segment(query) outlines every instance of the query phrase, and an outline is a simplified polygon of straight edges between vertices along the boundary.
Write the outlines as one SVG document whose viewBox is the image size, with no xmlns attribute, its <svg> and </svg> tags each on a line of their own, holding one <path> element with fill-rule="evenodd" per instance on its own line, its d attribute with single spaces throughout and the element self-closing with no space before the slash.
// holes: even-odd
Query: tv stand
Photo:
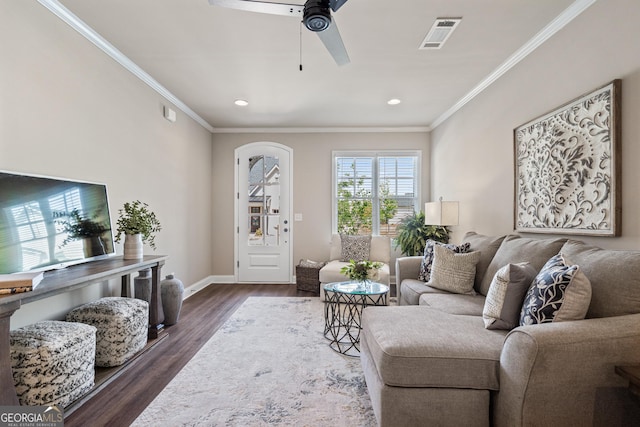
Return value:
<svg viewBox="0 0 640 427">
<path fill-rule="evenodd" d="M 149 311 L 149 340 L 156 340 L 163 328 L 162 322 L 163 318 L 160 294 L 160 271 L 167 258 L 166 256 L 146 256 L 142 259 L 134 260 L 123 260 L 121 256 L 70 266 L 64 269 L 45 272 L 44 277 L 35 290 L 23 293 L 8 295 L 0 297 L 0 383 L 4 385 L 0 389 L 0 406 L 10 406 L 19 405 L 15 389 L 12 385 L 13 381 L 10 356 L 10 318 L 22 305 L 39 300 L 75 290 L 100 282 L 120 278 L 122 285 L 122 296 L 129 296 L 130 282 L 130 274 L 151 268 L 152 274 L 152 287 Z"/>
</svg>

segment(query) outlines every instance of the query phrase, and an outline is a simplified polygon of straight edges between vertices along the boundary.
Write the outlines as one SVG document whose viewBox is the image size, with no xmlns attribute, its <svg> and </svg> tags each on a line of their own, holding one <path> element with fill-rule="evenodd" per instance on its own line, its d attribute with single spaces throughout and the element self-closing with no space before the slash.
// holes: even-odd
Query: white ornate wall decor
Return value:
<svg viewBox="0 0 640 427">
<path fill-rule="evenodd" d="M 615 236 L 620 235 L 620 96 L 621 80 L 615 80 L 610 83 L 514 130 L 515 160 L 515 230 L 520 232 Z"/>
</svg>

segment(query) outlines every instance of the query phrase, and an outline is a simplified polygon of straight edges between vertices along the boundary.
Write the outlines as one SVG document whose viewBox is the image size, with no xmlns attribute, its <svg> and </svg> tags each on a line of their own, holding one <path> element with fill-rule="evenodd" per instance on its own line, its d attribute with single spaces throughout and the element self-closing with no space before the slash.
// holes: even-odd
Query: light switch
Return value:
<svg viewBox="0 0 640 427">
<path fill-rule="evenodd" d="M 294 221 L 303 221 L 303 214 L 301 213 L 295 213 L 294 217 Z"/>
</svg>

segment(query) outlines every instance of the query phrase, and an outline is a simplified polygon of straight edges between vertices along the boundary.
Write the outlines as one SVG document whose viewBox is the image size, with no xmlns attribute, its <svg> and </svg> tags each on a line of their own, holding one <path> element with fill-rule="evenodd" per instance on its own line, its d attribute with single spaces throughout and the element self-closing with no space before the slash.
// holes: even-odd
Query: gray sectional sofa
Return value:
<svg viewBox="0 0 640 427">
<path fill-rule="evenodd" d="M 468 232 L 463 241 L 469 243 L 470 251 L 479 251 L 473 283 L 475 295 L 446 292 L 417 279 L 422 257 L 399 258 L 395 264 L 399 306 L 369 307 L 364 311 L 361 338 L 361 362 L 376 417 L 380 426 L 579 426 L 628 424 L 638 412 L 620 412 L 620 399 L 627 394 L 627 382 L 613 372 L 616 365 L 640 364 L 640 251 L 622 251 L 604 250 L 576 240 L 558 239 L 531 239 L 516 235 L 490 237 Z M 517 326 L 511 330 L 487 329 L 483 315 L 486 298 L 495 275 L 504 265 L 527 262 L 538 272 L 551 257 L 559 253 L 570 260 L 589 279 L 591 296 L 585 319 Z"/>
</svg>

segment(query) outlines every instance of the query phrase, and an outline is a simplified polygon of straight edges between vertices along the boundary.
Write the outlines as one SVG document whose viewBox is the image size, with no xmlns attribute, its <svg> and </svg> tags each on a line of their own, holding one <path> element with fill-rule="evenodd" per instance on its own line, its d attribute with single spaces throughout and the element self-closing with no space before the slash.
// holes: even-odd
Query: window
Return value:
<svg viewBox="0 0 640 427">
<path fill-rule="evenodd" d="M 334 195 L 333 200 L 333 232 L 348 234 L 367 234 L 396 236 L 396 225 L 406 216 L 420 209 L 419 191 L 420 173 L 420 152 L 333 152 Z"/>
<path fill-rule="evenodd" d="M 22 253 L 22 268 L 26 270 L 40 266 L 60 258 L 62 253 L 68 258 L 75 259 L 82 257 L 83 246 L 81 241 L 72 242 L 66 246 L 62 244 L 65 238 L 61 225 L 51 221 L 46 221 L 45 218 L 54 218 L 56 212 L 69 212 L 74 209 L 82 210 L 79 188 L 73 188 L 65 192 L 57 194 L 42 200 L 35 200 L 7 208 L 11 218 L 16 226 L 17 234 L 16 239 Z M 54 236 L 54 244 L 52 245 L 50 236 Z"/>
</svg>

